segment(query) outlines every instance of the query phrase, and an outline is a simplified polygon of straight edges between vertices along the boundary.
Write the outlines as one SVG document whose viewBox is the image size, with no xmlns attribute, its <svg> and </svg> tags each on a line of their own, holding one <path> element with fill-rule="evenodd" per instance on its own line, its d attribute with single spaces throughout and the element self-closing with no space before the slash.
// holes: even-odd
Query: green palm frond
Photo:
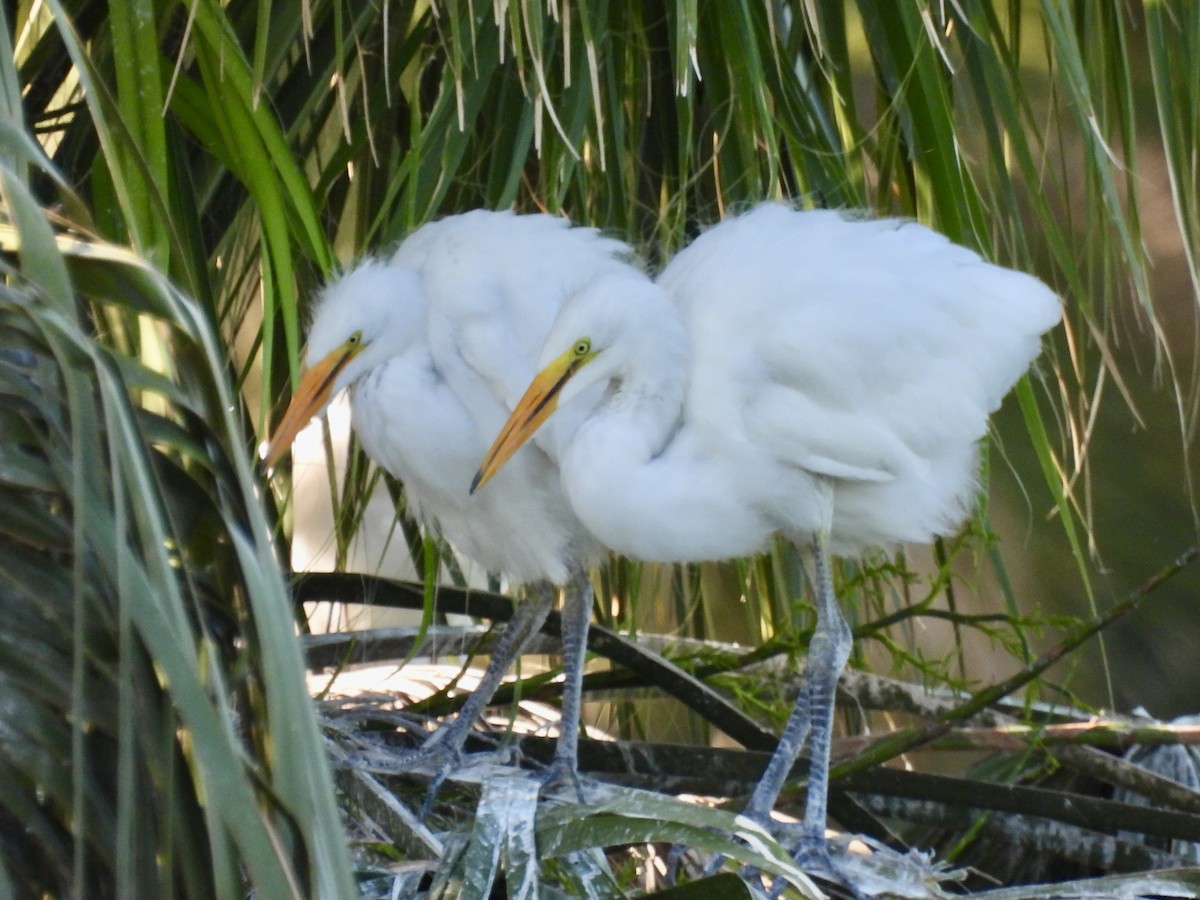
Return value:
<svg viewBox="0 0 1200 900">
<path fill-rule="evenodd" d="M 1188 282 L 1175 291 L 1193 306 L 1200 281 L 1200 156 L 1196 153 L 1200 11 L 1186 0 L 1117 3 L 750 0 L 527 0 L 132 2 L 57 0 L 6 7 L 0 65 L 0 140 L 5 220 L 0 380 L 5 394 L 0 484 L 14 512 L 3 529 L 4 603 L 22 623 L 1 646 L 28 735 L 15 740 L 0 805 L 26 825 L 6 863 L 12 884 L 35 884 L 40 859 L 64 880 L 149 890 L 212 869 L 211 893 L 227 893 L 245 870 L 258 887 L 345 886 L 345 866 L 315 731 L 306 712 L 290 614 L 258 503 L 264 498 L 287 510 L 286 476 L 267 489 L 247 463 L 297 376 L 308 298 L 339 264 L 391 243 L 432 217 L 479 206 L 556 210 L 630 240 L 654 267 L 720 215 L 767 197 L 916 217 L 999 262 L 1037 273 L 1061 293 L 1069 311 L 1039 370 L 1020 385 L 986 463 L 995 473 L 1016 469 L 1032 517 L 1051 516 L 1065 555 L 1054 574 L 1094 605 L 1101 593 L 1095 558 L 1114 525 L 1090 466 L 1108 448 L 1097 424 L 1115 411 L 1180 448 L 1182 471 L 1169 474 L 1194 509 L 1190 448 L 1200 406 L 1200 353 L 1146 253 L 1169 234 Z M 934 553 L 845 566 L 840 579 L 863 640 L 860 661 L 958 688 L 973 683 L 964 634 L 1030 664 L 1044 635 L 1007 576 L 988 505 L 962 535 Z M 602 571 L 607 615 L 631 628 L 770 643 L 764 655 L 794 652 L 806 638 L 801 576 L 790 548 L 754 560 L 673 569 L 621 561 Z M 334 473 L 338 558 L 344 560 L 377 477 L 356 450 L 346 474 Z M 983 581 L 1008 604 L 1002 624 L 957 605 Z M 1170 422 L 1149 422 L 1145 369 L 1170 385 Z M 919 633 L 935 619 L 953 627 L 954 651 L 923 649 Z M 1161 157 L 1171 212 L 1165 226 L 1144 161 Z M 435 542 L 402 520 L 403 537 L 420 565 L 436 558 Z M 122 837 L 145 829 L 162 863 L 146 869 Z M 213 808 L 211 777 L 241 786 L 227 813 Z M 753 677 L 721 676 L 750 705 L 762 702 Z M 33 750 L 46 745 L 67 755 L 58 770 Z M 87 820 L 98 829 L 79 840 L 69 823 Z"/>
<path fill-rule="evenodd" d="M 0 225 L 0 246 L 9 254 L 0 302 L 0 415 L 4 434 L 0 484 L 10 511 L 0 546 L 0 600 L 8 622 L 0 651 L 0 704 L 7 710 L 2 742 L 4 868 L 21 895 L 156 896 L 242 896 L 247 883 L 264 896 L 344 896 L 349 884 L 342 833 L 294 634 L 294 621 L 227 384 L 222 352 L 203 312 L 137 256 L 112 245 L 53 232 L 16 171 L 0 169 L 7 223 Z M 129 333 L 142 336 L 130 353 L 119 349 Z"/>
</svg>

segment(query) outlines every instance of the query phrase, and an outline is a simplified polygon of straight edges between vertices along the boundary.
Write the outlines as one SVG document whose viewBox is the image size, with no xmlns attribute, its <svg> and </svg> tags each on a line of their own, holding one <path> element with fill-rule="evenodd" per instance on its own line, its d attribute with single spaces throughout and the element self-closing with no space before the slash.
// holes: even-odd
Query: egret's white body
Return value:
<svg viewBox="0 0 1200 900">
<path fill-rule="evenodd" d="M 1060 304 L 1053 292 L 1033 277 L 996 266 L 917 223 L 855 219 L 830 211 L 802 211 L 767 203 L 709 229 L 673 259 L 656 281 L 626 270 L 591 284 L 564 305 L 548 335 L 536 377 L 476 476 L 477 488 L 562 404 L 603 384 L 607 394 L 574 428 L 561 457 L 561 474 L 570 502 L 585 525 L 606 546 L 637 559 L 671 562 L 727 559 L 763 551 L 775 534 L 818 545 L 818 630 L 810 651 L 808 683 L 767 777 L 778 779 L 753 797 L 750 811 L 764 819 L 812 722 L 813 764 L 805 828 L 810 837 L 824 832 L 824 783 L 833 688 L 849 649 L 849 632 L 834 600 L 824 557 L 950 534 L 969 514 L 977 489 L 977 448 L 990 414 L 1039 352 L 1040 336 L 1060 319 Z"/>
<path fill-rule="evenodd" d="M 590 530 L 610 548 L 646 560 L 693 561 L 738 557 L 762 550 L 776 531 L 797 538 L 828 528 L 832 552 L 842 554 L 909 541 L 924 542 L 953 531 L 969 513 L 976 491 L 977 443 L 986 433 L 988 416 L 1039 351 L 1041 334 L 1059 320 L 1059 300 L 1032 276 L 986 263 L 975 253 L 916 223 L 887 220 L 854 220 L 832 211 L 799 211 L 771 203 L 711 228 L 675 257 L 655 283 L 626 269 L 583 291 L 565 306 L 547 338 L 543 367 L 581 338 L 589 338 L 596 357 L 562 388 L 561 403 L 597 382 L 616 384 L 610 398 L 579 426 L 562 459 L 563 479 L 573 505 Z M 822 497 L 832 488 L 832 520 Z"/>
<path fill-rule="evenodd" d="M 403 482 L 411 509 L 472 561 L 515 582 L 565 585 L 594 560 L 602 548 L 581 525 L 564 495 L 555 459 L 564 440 L 599 396 L 598 392 L 568 409 L 557 429 L 546 432 L 497 479 L 494 493 L 469 496 L 468 485 L 489 440 L 505 421 L 535 370 L 536 357 L 564 300 L 594 280 L 632 269 L 627 245 L 557 217 L 477 210 L 426 224 L 407 237 L 388 260 L 367 259 L 326 287 L 317 303 L 307 341 L 305 375 L 268 451 L 269 465 L 285 452 L 296 432 L 339 391 L 349 388 L 353 427 L 369 457 Z M 497 647 L 484 685 L 497 681 L 518 647 L 510 641 L 503 652 Z M 468 722 L 494 689 L 494 683 L 478 692 L 482 699 L 465 710 L 459 721 Z M 450 739 L 461 743 L 465 728 Z"/>
<path fill-rule="evenodd" d="M 518 584 L 544 580 L 565 584 L 573 565 L 592 560 L 599 549 L 566 503 L 554 461 L 556 435 L 573 427 L 569 418 L 515 459 L 493 495 L 468 496 L 466 488 L 490 439 L 505 421 L 531 377 L 544 339 L 565 298 L 596 278 L 628 269 L 626 245 L 558 217 L 477 210 L 424 225 L 402 242 L 389 261 L 364 261 L 327 287 L 315 307 L 305 359 L 313 367 L 360 331 L 364 348 L 338 373 L 331 392 L 350 388 L 352 426 L 368 456 L 404 483 L 407 498 L 422 519 L 438 528 L 452 545 L 491 573 L 502 573 Z"/>
</svg>

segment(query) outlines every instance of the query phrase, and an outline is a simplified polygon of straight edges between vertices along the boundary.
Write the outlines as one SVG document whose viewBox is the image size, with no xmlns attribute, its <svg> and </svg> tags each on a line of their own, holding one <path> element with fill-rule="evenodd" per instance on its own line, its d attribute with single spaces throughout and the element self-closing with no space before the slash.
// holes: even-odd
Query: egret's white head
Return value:
<svg viewBox="0 0 1200 900">
<path fill-rule="evenodd" d="M 310 372 L 332 357 L 339 361 L 337 373 L 330 387 L 330 397 L 354 383 L 361 375 L 405 351 L 422 333 L 426 308 L 419 274 L 377 259 L 367 259 L 325 287 L 316 304 L 308 334 L 305 362 Z"/>
<path fill-rule="evenodd" d="M 268 466 L 273 466 L 289 447 L 296 434 L 341 391 L 369 371 L 403 352 L 422 335 L 426 305 L 418 273 L 383 260 L 367 259 L 328 285 L 322 292 L 315 309 L 309 333 L 305 358 L 306 368 L 289 407 L 272 438 L 265 459 Z"/>
<path fill-rule="evenodd" d="M 597 382 L 619 386 L 631 373 L 659 369 L 677 371 L 686 355 L 686 335 L 668 294 L 641 272 L 629 271 L 608 275 L 589 285 L 567 301 L 561 309 L 545 341 L 539 363 L 539 371 L 485 457 L 471 490 L 475 491 L 490 479 L 558 408 Z"/>
</svg>

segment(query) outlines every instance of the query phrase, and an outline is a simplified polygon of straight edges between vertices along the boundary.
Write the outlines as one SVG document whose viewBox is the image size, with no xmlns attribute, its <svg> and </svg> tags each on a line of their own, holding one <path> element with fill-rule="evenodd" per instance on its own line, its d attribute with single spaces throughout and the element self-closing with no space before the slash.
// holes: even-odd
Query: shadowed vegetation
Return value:
<svg viewBox="0 0 1200 900">
<path fill-rule="evenodd" d="M 945 690 L 968 691 L 1015 675 L 1016 704 L 973 714 L 1054 723 L 1078 714 L 1038 704 L 1077 701 L 1068 665 L 1042 673 L 1038 655 L 1068 639 L 1112 606 L 1094 537 L 1130 530 L 1088 465 L 1125 445 L 1096 427 L 1112 411 L 1136 423 L 1148 407 L 1167 406 L 1167 421 L 1144 421 L 1166 453 L 1120 464 L 1162 469 L 1180 509 L 1192 509 L 1190 449 L 1200 397 L 1196 342 L 1200 8 L 1190 3 L 955 2 L 494 2 L 57 1 L 6 4 L 0 41 L 0 487 L 9 514 L 0 527 L 0 711 L 0 896 L 355 895 L 317 719 L 307 702 L 293 616 L 275 549 L 306 524 L 291 522 L 288 472 L 267 482 L 251 461 L 296 380 L 308 301 L 330 273 L 436 216 L 481 206 L 558 211 L 631 241 L 655 268 L 706 224 L 765 197 L 915 217 L 998 262 L 1036 273 L 1062 294 L 1068 311 L 1039 368 L 1019 386 L 984 463 L 999 482 L 1013 469 L 1024 495 L 1015 503 L 986 502 L 965 532 L 933 549 L 841 565 L 838 584 L 858 637 L 857 666 Z M 711 642 L 650 643 L 711 683 L 701 688 L 652 667 L 592 674 L 593 688 L 667 686 L 675 697 L 718 685 L 753 725 L 776 724 L 791 703 L 778 692 L 813 627 L 797 559 L 785 546 L 759 559 L 668 568 L 616 560 L 597 575 L 600 622 Z M 1012 882 L 1090 874 L 1105 855 L 1049 851 L 996 816 L 958 806 L 914 839 Z M 655 836 L 701 846 L 708 820 L 662 801 L 663 832 L 630 831 L 599 807 L 577 821 L 538 820 L 539 856 L 507 866 L 575 886 L 612 871 L 597 847 Z M 995 756 L 971 776 L 989 784 L 1043 780 L 1085 794 L 1112 793 L 1111 753 L 1071 754 L 1032 739 L 1021 753 Z M 345 569 L 372 490 L 404 499 L 353 446 L 348 467 L 328 473 L 334 505 L 333 557 Z M 616 704 L 606 723 L 627 737 L 707 740 L 740 725 L 709 712 L 661 732 L 659 706 Z M 402 518 L 392 538 L 426 581 L 403 601 L 432 615 L 434 573 L 458 571 L 452 552 Z M 1072 605 L 1053 617 L 1031 600 L 1039 582 L 1020 546 L 1026 521 L 1049 516 L 1060 555 L 1048 577 Z M 465 827 L 439 834 L 445 884 L 493 853 Z M 905 708 L 893 694 L 879 704 L 919 723 L 956 721 L 967 696 L 950 692 Z M 432 844 L 398 838 L 404 816 L 371 833 L 369 862 L 436 852 Z M 905 823 L 914 815 L 877 784 L 858 811 Z M 1117 855 L 1126 871 L 1187 858 L 1168 844 Z M 362 838 L 362 785 L 347 787 L 338 795 Z M 361 580 L 318 591 L 321 600 L 363 600 Z M 1145 578 L 1185 548 L 1167 545 L 1135 568 Z M 645 787 L 676 787 L 667 764 Z M 948 724 L 919 733 L 916 742 L 946 739 Z M 859 709 L 844 722 L 854 734 L 870 716 Z M 941 799 L 973 793 L 952 781 Z M 845 689 L 870 710 L 862 685 Z"/>
</svg>

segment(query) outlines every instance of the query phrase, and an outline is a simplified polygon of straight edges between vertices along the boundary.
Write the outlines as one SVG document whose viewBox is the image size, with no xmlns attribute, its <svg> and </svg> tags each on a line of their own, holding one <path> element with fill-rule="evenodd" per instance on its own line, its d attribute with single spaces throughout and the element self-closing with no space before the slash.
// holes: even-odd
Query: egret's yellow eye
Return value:
<svg viewBox="0 0 1200 900">
<path fill-rule="evenodd" d="M 582 338 L 574 345 L 574 354 L 578 357 L 585 357 L 591 350 L 591 344 L 590 339 Z"/>
<path fill-rule="evenodd" d="M 358 346 L 362 341 L 362 331 L 356 331 L 348 338 L 347 343 L 348 346 Z"/>
</svg>

